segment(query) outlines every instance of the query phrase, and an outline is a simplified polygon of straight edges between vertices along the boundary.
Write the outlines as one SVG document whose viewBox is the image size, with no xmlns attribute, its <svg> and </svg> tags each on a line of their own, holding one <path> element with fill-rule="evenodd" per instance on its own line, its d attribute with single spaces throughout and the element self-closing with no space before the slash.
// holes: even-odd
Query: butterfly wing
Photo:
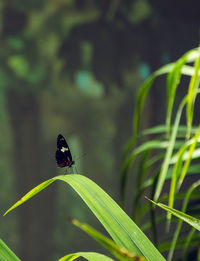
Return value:
<svg viewBox="0 0 200 261">
<path fill-rule="evenodd" d="M 55 155 L 56 159 L 56 161 L 59 167 L 63 167 L 68 166 L 66 164 L 67 162 L 65 154 L 59 150 L 57 150 Z"/>
<path fill-rule="evenodd" d="M 74 161 L 72 159 L 71 153 L 68 145 L 64 137 L 60 134 L 59 134 L 57 138 L 57 149 L 55 157 L 56 157 L 56 161 L 59 167 L 63 167 L 67 166 L 72 167 L 70 166 L 74 164 Z"/>
</svg>

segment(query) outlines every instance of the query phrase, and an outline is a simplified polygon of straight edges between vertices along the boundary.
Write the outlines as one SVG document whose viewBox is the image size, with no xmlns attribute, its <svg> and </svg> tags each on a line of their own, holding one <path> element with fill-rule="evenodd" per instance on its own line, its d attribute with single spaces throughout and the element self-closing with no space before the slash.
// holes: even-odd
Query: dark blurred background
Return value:
<svg viewBox="0 0 200 261">
<path fill-rule="evenodd" d="M 0 178 L 0 205 L 1 213 L 34 186 L 58 174 L 64 174 L 65 170 L 57 168 L 54 156 L 56 148 L 56 137 L 61 132 L 68 142 L 79 173 L 92 179 L 118 201 L 119 173 L 122 152 L 125 142 L 131 137 L 134 99 L 139 86 L 152 72 L 164 64 L 175 60 L 191 48 L 199 46 L 200 2 L 196 0 L 190 5 L 188 1 L 132 0 L 3 0 L 0 3 Z M 65 214 L 94 225 L 99 230 L 101 227 L 78 196 L 67 186 L 61 182 L 53 185 L 5 217 L 0 219 L 0 236 L 22 260 L 55 260 L 63 255 L 77 251 L 104 251 L 90 238 L 67 222 L 64 217 Z M 148 113 L 143 120 L 146 126 L 163 123 L 165 92 L 165 79 L 156 80 L 156 86 L 151 93 L 148 105 Z"/>
</svg>

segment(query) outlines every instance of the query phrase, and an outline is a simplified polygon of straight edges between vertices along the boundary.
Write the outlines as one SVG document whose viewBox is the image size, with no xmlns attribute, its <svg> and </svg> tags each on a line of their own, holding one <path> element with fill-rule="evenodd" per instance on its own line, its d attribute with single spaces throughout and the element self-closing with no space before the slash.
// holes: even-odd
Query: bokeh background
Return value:
<svg viewBox="0 0 200 261">
<path fill-rule="evenodd" d="M 58 133 L 63 133 L 69 144 L 78 172 L 92 179 L 110 194 L 115 200 L 119 200 L 119 174 L 123 147 L 131 135 L 134 100 L 139 86 L 151 73 L 162 65 L 175 60 L 191 48 L 199 46 L 200 2 L 196 0 L 191 5 L 186 1 L 170 0 L 166 1 L 154 0 L 11 0 L 0 0 L 0 199 L 1 214 L 12 204 L 34 186 L 58 174 L 64 174 L 65 170 L 57 168 L 55 160 L 56 140 Z M 23 260 L 54 260 L 68 253 L 79 251 L 104 251 L 93 240 L 66 221 L 65 214 L 91 224 L 101 231 L 101 227 L 78 196 L 66 184 L 56 183 L 5 217 L 0 216 L 0 236 L 11 249 Z M 147 112 L 143 120 L 146 127 L 163 121 L 165 89 L 162 87 L 165 79 L 158 79 L 150 94 Z"/>
</svg>

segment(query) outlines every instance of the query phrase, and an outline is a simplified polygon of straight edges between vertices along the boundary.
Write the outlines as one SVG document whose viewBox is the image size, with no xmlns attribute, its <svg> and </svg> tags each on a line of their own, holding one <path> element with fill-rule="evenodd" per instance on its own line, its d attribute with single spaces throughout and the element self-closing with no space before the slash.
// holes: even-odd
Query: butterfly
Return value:
<svg viewBox="0 0 200 261">
<path fill-rule="evenodd" d="M 57 150 L 55 154 L 56 161 L 59 167 L 72 167 L 73 164 L 75 164 L 75 161 L 72 160 L 72 156 L 68 145 L 64 137 L 60 134 L 59 134 L 57 138 Z"/>
</svg>

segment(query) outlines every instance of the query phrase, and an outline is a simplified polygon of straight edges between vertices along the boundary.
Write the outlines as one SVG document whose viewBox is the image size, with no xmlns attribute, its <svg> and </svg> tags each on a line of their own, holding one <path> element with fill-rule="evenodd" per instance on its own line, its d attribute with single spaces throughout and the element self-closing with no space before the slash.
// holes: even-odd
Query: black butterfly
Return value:
<svg viewBox="0 0 200 261">
<path fill-rule="evenodd" d="M 59 167 L 71 167 L 74 163 L 75 165 L 75 161 L 72 160 L 72 156 L 68 145 L 64 137 L 60 134 L 59 134 L 57 138 L 57 150 L 55 155 L 56 159 L 56 161 Z"/>
</svg>

